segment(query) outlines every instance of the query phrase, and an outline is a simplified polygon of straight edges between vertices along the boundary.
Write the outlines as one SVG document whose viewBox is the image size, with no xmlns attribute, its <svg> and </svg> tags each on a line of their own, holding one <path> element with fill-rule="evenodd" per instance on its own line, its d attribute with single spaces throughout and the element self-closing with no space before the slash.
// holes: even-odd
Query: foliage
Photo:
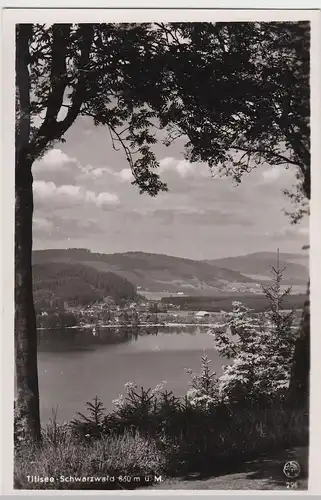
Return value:
<svg viewBox="0 0 321 500">
<path fill-rule="evenodd" d="M 71 421 L 71 425 L 74 430 L 75 428 L 78 434 L 81 430 L 83 436 L 84 435 L 87 437 L 99 437 L 102 432 L 105 420 L 105 409 L 100 399 L 96 395 L 92 402 L 86 402 L 87 412 L 90 414 L 87 416 L 78 412 L 78 416 L 81 418 L 76 418 Z"/>
<path fill-rule="evenodd" d="M 293 445 L 305 445 L 307 441 L 308 423 L 306 412 L 287 409 L 276 398 L 267 408 L 253 400 L 246 405 L 242 402 L 231 401 L 227 402 L 220 399 L 217 388 L 218 381 L 210 370 L 208 357 L 204 356 L 200 375 L 191 373 L 191 385 L 197 388 L 198 394 L 191 397 L 177 398 L 170 392 L 164 390 L 164 382 L 153 390 L 141 388 L 139 392 L 135 383 L 129 382 L 125 385 L 126 395 L 118 397 L 114 402 L 114 411 L 101 419 L 102 424 L 95 428 L 94 418 L 85 417 L 82 421 L 74 422 L 73 435 L 81 440 L 90 441 L 108 436 L 122 436 L 125 432 L 134 435 L 138 432 L 147 439 L 154 440 L 164 459 L 167 475 L 177 475 L 195 470 L 216 472 L 244 460 L 257 456 L 262 452 Z M 88 420 L 92 426 L 92 434 L 88 430 Z"/>
<path fill-rule="evenodd" d="M 232 176 L 236 183 L 240 183 L 244 174 L 265 163 L 282 168 L 295 167 L 298 174 L 296 192 L 310 199 L 310 140 L 309 117 L 310 113 L 309 64 L 309 22 L 250 22 L 246 23 L 177 23 L 162 27 L 168 32 L 168 50 L 165 54 L 166 72 L 163 76 L 163 84 L 167 88 L 169 104 L 162 102 L 161 124 L 170 128 L 169 143 L 181 136 L 187 136 L 187 158 L 192 161 L 202 161 L 208 163 L 214 172 Z"/>
<path fill-rule="evenodd" d="M 97 301 L 101 301 L 107 296 L 112 297 L 117 304 L 123 299 L 129 300 L 135 298 L 136 294 L 135 287 L 128 281 L 111 272 L 100 272 L 86 265 L 50 262 L 50 263 L 37 264 L 33 266 L 33 284 L 36 301 L 46 297 L 46 302 L 59 303 L 67 302 L 76 305 L 85 305 L 92 304 Z"/>
<path fill-rule="evenodd" d="M 190 376 L 190 388 L 187 393 L 187 397 L 192 407 L 199 407 L 207 409 L 214 405 L 217 405 L 219 401 L 218 384 L 216 372 L 211 372 L 210 367 L 210 361 L 205 352 L 201 358 L 201 370 L 200 374 L 193 373 L 191 369 L 186 369 L 186 371 Z"/>
<path fill-rule="evenodd" d="M 294 410 L 290 411 L 276 407 L 262 410 L 255 406 L 247 409 L 240 407 L 230 408 L 228 412 L 222 413 L 219 418 L 215 411 L 208 414 L 199 413 L 200 426 L 192 425 L 189 433 L 183 433 L 164 440 L 161 448 L 164 452 L 167 460 L 167 474 L 174 476 L 197 471 L 204 475 L 224 475 L 236 470 L 242 464 L 248 460 L 253 460 L 262 454 L 294 446 L 306 446 L 308 439 L 308 419 L 305 411 Z"/>
<path fill-rule="evenodd" d="M 295 165 L 301 174 L 298 188 L 308 199 L 310 193 L 309 112 L 309 22 L 245 22 L 239 23 L 69 24 L 18 26 L 17 39 L 27 37 L 29 54 L 30 118 L 44 116 L 40 127 L 31 125 L 28 150 L 32 158 L 40 157 L 55 141 L 62 140 L 65 133 L 79 115 L 92 116 L 96 125 L 105 125 L 111 136 L 115 148 L 122 147 L 134 176 L 134 184 L 153 195 L 166 188 L 153 169 L 159 165 L 151 146 L 158 140 L 151 131 L 157 124 L 169 132 L 167 143 L 182 135 L 189 139 L 186 145 L 188 158 L 192 161 L 203 161 L 240 182 L 243 174 L 258 165 L 266 163 L 273 165 Z M 66 116 L 58 122 L 57 117 L 61 109 L 66 110 Z M 17 140 L 21 135 L 21 124 L 17 120 Z M 17 113 L 20 117 L 21 96 L 18 100 Z"/>
<path fill-rule="evenodd" d="M 95 399 L 94 405 L 87 403 L 88 416 L 82 414 L 78 414 L 82 419 L 74 419 L 71 424 L 76 436 L 91 438 L 95 438 L 111 432 L 116 432 L 121 434 L 126 430 L 131 431 L 138 430 L 142 433 L 148 434 L 157 432 L 161 433 L 170 425 L 176 426 L 175 413 L 179 414 L 181 407 L 180 400 L 173 395 L 172 392 L 164 391 L 165 381 L 152 389 L 145 390 L 143 387 L 138 392 L 136 384 L 129 382 L 125 385 L 126 395 L 121 395 L 113 401 L 114 407 L 114 411 L 110 414 L 104 414 L 100 411 L 103 409 L 101 401 Z M 99 421 L 95 416 L 95 410 L 99 415 Z"/>
<path fill-rule="evenodd" d="M 66 434 L 62 426 L 56 425 L 59 430 L 56 443 L 53 443 L 48 435 L 50 429 L 43 430 L 43 444 L 39 447 L 33 444 L 28 446 L 23 443 L 15 449 L 15 460 L 14 487 L 18 489 L 115 489 L 133 489 L 148 484 L 153 481 L 155 475 L 159 476 L 163 473 L 165 466 L 164 456 L 156 445 L 155 440 L 143 437 L 138 434 L 125 433 L 121 436 L 104 436 L 100 440 L 88 441 L 75 440 L 72 434 Z M 54 483 L 33 483 L 26 480 L 27 476 L 54 477 Z M 61 481 L 61 475 L 65 478 L 77 477 L 79 481 Z M 138 483 L 134 478 L 139 478 Z"/>
<path fill-rule="evenodd" d="M 148 61 L 152 68 L 154 56 L 159 49 L 160 35 L 147 24 L 125 24 L 91 24 L 17 25 L 17 111 L 16 144 L 18 152 L 24 152 L 31 162 L 43 155 L 56 141 L 64 141 L 64 135 L 79 115 L 92 116 L 95 125 L 105 125 L 110 135 L 115 149 L 122 147 L 134 176 L 134 184 L 138 185 L 142 192 L 146 191 L 152 196 L 167 188 L 153 171 L 158 162 L 150 146 L 156 142 L 149 130 L 151 121 L 156 114 L 144 105 L 145 101 L 137 99 L 131 85 L 140 85 L 140 67 Z M 128 78 L 136 73 L 135 84 Z M 63 112 L 65 116 L 61 119 L 57 116 Z M 41 121 L 39 126 L 35 121 L 35 117 L 39 121 L 39 116 Z"/>
<path fill-rule="evenodd" d="M 289 386 L 296 336 L 293 331 L 293 311 L 284 310 L 284 300 L 289 294 L 292 289 L 288 288 L 282 291 L 281 285 L 283 269 L 278 266 L 272 268 L 273 282 L 271 286 L 262 288 L 269 303 L 269 307 L 263 314 L 255 315 L 250 309 L 238 302 L 234 302 L 232 311 L 223 313 L 223 325 L 212 330 L 218 352 L 227 359 L 232 360 L 231 364 L 223 367 L 224 372 L 220 379 L 220 395 L 229 401 L 255 401 L 266 405 L 277 396 L 282 397 Z"/>
<path fill-rule="evenodd" d="M 310 282 L 308 283 L 307 298 L 305 301 L 301 319 L 297 343 L 295 349 L 291 371 L 291 378 L 288 397 L 288 402 L 292 407 L 301 408 L 309 408 L 310 366 L 310 351 L 311 347 L 309 342 L 310 332 Z"/>
<path fill-rule="evenodd" d="M 288 410 L 277 406 L 267 409 L 260 409 L 256 406 L 247 408 L 237 405 L 210 407 L 191 407 L 186 401 L 167 396 L 162 387 L 158 393 L 159 402 L 167 397 L 167 405 L 163 404 L 162 426 L 159 421 L 159 413 L 150 412 L 149 419 L 137 420 L 128 425 L 128 418 L 117 413 L 117 420 L 108 420 L 109 431 L 91 437 L 75 433 L 74 425 L 57 422 L 55 412 L 51 421 L 43 431 L 42 446 L 36 446 L 23 440 L 18 442 L 15 448 L 15 487 L 30 489 L 52 488 L 59 489 L 96 489 L 125 489 L 144 485 L 144 475 L 178 476 L 194 471 L 199 471 L 204 474 L 223 474 L 229 472 L 241 462 L 257 457 L 264 452 L 274 451 L 290 446 L 305 446 L 308 438 L 308 422 L 306 411 Z M 61 483 L 58 478 L 62 475 L 67 476 L 89 477 L 108 476 L 140 476 L 141 481 L 135 485 L 117 482 L 105 484 L 81 483 Z M 26 475 L 52 476 L 58 479 L 54 484 L 33 484 L 26 481 Z M 131 383 L 127 388 L 128 393 L 135 390 Z M 152 418 L 159 425 L 150 426 Z M 146 393 L 151 396 L 151 391 L 143 391 L 146 401 Z M 137 406 L 141 409 L 141 401 L 136 399 Z M 124 425 L 120 426 L 121 417 L 124 421 Z"/>
<path fill-rule="evenodd" d="M 19 442 L 24 440 L 25 439 L 25 435 L 23 426 L 21 420 L 21 416 L 17 410 L 16 399 L 14 402 L 14 442 L 15 446 L 19 444 Z"/>
<path fill-rule="evenodd" d="M 54 448 L 67 445 L 71 439 L 71 425 L 65 422 L 60 422 L 57 417 L 58 413 L 58 405 L 55 410 L 52 410 L 52 415 L 45 429 L 42 429 L 44 444 Z"/>
<path fill-rule="evenodd" d="M 285 210 L 285 214 L 290 217 L 291 223 L 296 224 L 301 221 L 302 218 L 307 215 L 310 215 L 309 199 L 306 197 L 304 189 L 304 176 L 299 170 L 296 174 L 296 184 L 292 185 L 292 189 L 286 189 L 283 191 L 290 201 L 293 206 L 293 210 L 291 211 Z"/>
<path fill-rule="evenodd" d="M 61 306 L 56 310 L 47 312 L 43 311 L 37 315 L 37 324 L 38 328 L 53 329 L 62 329 L 68 327 L 72 327 L 77 325 L 77 319 L 74 314 L 66 311 Z M 36 301 L 36 311 L 39 312 L 39 309 L 44 309 L 45 311 L 52 302 L 47 302 L 42 298 L 40 304 Z M 41 308 L 38 306 L 41 304 Z"/>
</svg>

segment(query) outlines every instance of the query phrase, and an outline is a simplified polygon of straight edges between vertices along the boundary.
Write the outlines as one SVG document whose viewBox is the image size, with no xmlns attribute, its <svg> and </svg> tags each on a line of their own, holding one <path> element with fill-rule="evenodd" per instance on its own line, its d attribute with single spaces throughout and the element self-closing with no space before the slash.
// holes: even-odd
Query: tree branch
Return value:
<svg viewBox="0 0 321 500">
<path fill-rule="evenodd" d="M 288 95 L 283 95 L 278 92 L 279 101 L 286 102 L 287 107 L 282 111 L 281 117 L 277 118 L 277 121 L 280 128 L 289 142 L 292 148 L 294 153 L 301 161 L 296 163 L 296 164 L 300 169 L 303 175 L 306 176 L 306 170 L 310 168 L 310 154 L 309 150 L 305 147 L 301 140 L 302 134 L 297 134 L 294 129 L 291 120 L 289 120 L 289 111 L 291 111 L 291 105 L 289 97 L 291 94 L 290 89 L 288 89 Z M 277 117 L 277 111 L 276 114 Z"/>
<path fill-rule="evenodd" d="M 53 71 L 56 77 L 62 80 L 56 83 L 54 96 L 50 96 L 51 101 L 49 110 L 49 102 L 45 121 L 40 128 L 37 135 L 32 144 L 32 154 L 35 159 L 41 154 L 49 143 L 61 138 L 74 122 L 79 114 L 84 100 L 84 95 L 86 83 L 86 67 L 90 61 L 90 52 L 94 35 L 94 27 L 90 24 L 83 24 L 78 27 L 80 42 L 80 54 L 78 72 L 78 80 L 71 96 L 71 104 L 67 106 L 62 103 L 63 98 L 67 83 L 67 76 L 64 76 L 66 71 L 67 39 L 65 37 L 65 43 L 62 49 L 64 54 L 59 53 L 59 57 L 63 56 L 64 62 L 57 63 Z M 57 122 L 57 117 L 61 107 L 67 107 L 68 111 L 66 117 L 61 121 Z M 60 37 L 60 44 L 64 40 Z M 56 32 L 56 36 L 61 35 Z"/>
<path fill-rule="evenodd" d="M 82 39 L 81 48 L 81 53 L 79 63 L 79 73 L 78 82 L 71 97 L 71 106 L 64 120 L 58 123 L 59 131 L 61 135 L 70 127 L 77 117 L 80 111 L 83 99 L 86 83 L 86 67 L 90 61 L 90 52 L 94 36 L 94 27 L 90 24 L 84 24 L 79 26 L 79 31 L 81 34 Z"/>
<path fill-rule="evenodd" d="M 167 27 L 168 26 L 164 23 L 160 23 L 156 22 L 153 24 L 159 28 L 167 35 L 171 36 L 172 40 L 174 41 L 180 46 L 182 45 L 180 41 L 177 36 L 176 31 L 174 31 Z M 167 43 L 169 47 L 170 45 L 170 44 L 167 37 Z"/>
<path fill-rule="evenodd" d="M 52 49 L 52 57 L 50 81 L 51 81 L 51 92 L 48 99 L 46 116 L 39 132 L 39 136 L 43 135 L 43 130 L 45 130 L 56 122 L 59 111 L 63 102 L 64 93 L 67 85 L 67 71 L 66 66 L 67 46 L 70 36 L 70 31 L 71 25 L 65 24 L 54 24 L 52 30 L 53 30 Z"/>
<path fill-rule="evenodd" d="M 261 153 L 259 154 L 269 155 L 273 156 L 278 159 L 283 163 L 293 164 L 294 165 L 300 168 L 300 164 L 280 154 L 276 153 L 275 152 L 266 150 L 262 148 L 252 148 L 254 149 L 242 147 L 237 145 L 234 146 L 230 146 L 231 148 L 232 149 L 244 151 L 250 154 Z"/>
</svg>

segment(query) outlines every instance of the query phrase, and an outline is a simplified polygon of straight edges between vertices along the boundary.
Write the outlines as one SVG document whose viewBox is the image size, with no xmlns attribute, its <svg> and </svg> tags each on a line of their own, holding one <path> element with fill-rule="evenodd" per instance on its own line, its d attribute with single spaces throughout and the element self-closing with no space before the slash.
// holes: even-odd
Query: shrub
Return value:
<svg viewBox="0 0 321 500">
<path fill-rule="evenodd" d="M 269 302 L 269 308 L 263 313 L 256 315 L 250 309 L 239 302 L 233 302 L 233 308 L 231 312 L 222 312 L 223 324 L 211 330 L 216 343 L 217 351 L 227 359 L 231 359 L 232 363 L 223 367 L 223 374 L 219 380 L 219 389 L 220 395 L 225 401 L 234 402 L 242 401 L 247 404 L 254 401 L 258 404 L 268 406 L 277 398 L 280 403 L 284 398 L 289 384 L 291 367 L 296 338 L 292 328 L 294 317 L 293 311 L 288 312 L 284 308 L 284 301 L 292 289 L 282 290 L 281 283 L 284 269 L 272 267 L 273 279 L 272 286 L 262 288 Z"/>
<path fill-rule="evenodd" d="M 78 412 L 77 414 L 80 418 L 76 418 L 71 421 L 71 429 L 74 435 L 81 438 L 83 437 L 90 438 L 99 438 L 105 431 L 105 422 L 106 418 L 105 413 L 105 409 L 102 402 L 96 394 L 92 404 L 92 402 L 87 402 L 86 404 L 88 416 L 82 413 Z"/>
<path fill-rule="evenodd" d="M 200 374 L 193 373 L 191 369 L 186 369 L 186 371 L 190 376 L 190 388 L 187 393 L 187 398 L 192 406 L 201 408 L 208 411 L 213 405 L 217 405 L 219 401 L 218 381 L 215 372 L 211 372 L 210 367 L 210 361 L 205 352 L 201 358 L 201 370 Z"/>
<path fill-rule="evenodd" d="M 175 476 L 194 471 L 198 471 L 205 475 L 231 472 L 236 465 L 250 459 L 259 457 L 261 454 L 293 446 L 306 446 L 308 441 L 308 432 L 309 428 L 307 414 L 301 410 L 295 412 L 278 408 L 263 409 L 253 408 L 252 410 L 236 407 L 231 409 L 225 416 L 224 421 L 220 418 L 215 418 L 214 412 L 206 418 L 200 419 L 200 427 L 197 433 L 190 427 L 190 432 L 181 434 L 171 438 L 163 439 L 160 446 L 166 458 L 167 468 L 167 474 Z"/>
<path fill-rule="evenodd" d="M 73 440 L 61 441 L 58 446 L 53 444 L 47 436 L 45 430 L 43 443 L 42 447 L 21 445 L 16 447 L 15 458 L 15 488 L 24 489 L 119 489 L 136 487 L 144 483 L 146 479 L 160 474 L 164 471 L 165 463 L 164 456 L 157 447 L 154 440 L 142 437 L 139 433 L 131 434 L 126 432 L 121 436 L 105 436 L 95 440 L 77 442 Z M 54 477 L 54 483 L 36 483 L 28 481 L 28 476 Z M 61 481 L 61 475 L 65 478 L 76 477 L 81 480 L 71 482 Z M 129 478 L 139 477 L 140 481 L 130 485 Z M 123 478 L 128 478 L 125 484 Z M 81 478 L 91 478 L 86 480 Z"/>
<path fill-rule="evenodd" d="M 168 391 L 136 390 L 132 383 L 126 387 L 128 392 L 118 410 L 109 415 L 102 415 L 98 418 L 96 408 L 103 408 L 97 396 L 89 407 L 92 413 L 69 425 L 57 422 L 57 412 L 43 431 L 42 445 L 37 447 L 22 440 L 16 445 L 15 468 L 15 488 L 53 488 L 62 489 L 129 488 L 144 485 L 144 477 L 163 474 L 175 476 L 197 470 L 205 474 L 215 474 L 227 472 L 236 464 L 258 456 L 262 453 L 290 446 L 306 445 L 308 441 L 308 415 L 303 411 L 292 411 L 277 404 L 269 408 L 260 408 L 255 402 L 249 405 L 219 402 L 215 405 L 192 405 L 188 398 L 178 399 Z M 139 483 L 123 485 L 122 481 L 100 483 L 66 483 L 58 481 L 61 474 L 80 477 L 97 476 L 139 476 Z M 52 476 L 56 479 L 53 484 L 29 483 L 26 475 Z M 145 419 L 138 419 L 141 409 L 147 407 Z M 95 432 L 85 435 L 83 425 L 87 425 Z M 95 424 L 99 430 L 100 435 L 90 426 Z"/>
<path fill-rule="evenodd" d="M 45 443 L 55 447 L 67 445 L 73 439 L 71 425 L 65 422 L 59 422 L 57 418 L 58 411 L 58 407 L 54 410 L 52 410 L 52 416 L 49 421 L 45 429 L 42 430 L 42 438 Z"/>
<path fill-rule="evenodd" d="M 167 391 L 137 390 L 134 383 L 126 384 L 127 394 L 115 401 L 115 412 L 105 417 L 104 424 L 104 433 L 112 437 L 126 435 L 135 437 L 137 433 L 144 439 L 152 441 L 161 455 L 166 473 L 173 476 L 196 470 L 216 472 L 221 469 L 257 455 L 263 452 L 293 445 L 306 445 L 308 438 L 308 418 L 304 412 L 294 412 L 284 408 L 276 401 L 268 408 L 258 406 L 256 402 L 250 402 L 246 405 L 233 402 L 228 403 L 215 399 L 215 404 L 194 403 L 190 398 L 179 399 Z M 215 376 L 210 370 L 208 357 L 203 355 L 203 368 L 200 375 L 192 374 L 191 382 L 198 389 L 202 388 L 202 381 L 206 380 L 204 387 L 210 391 L 216 388 Z M 214 382 L 210 389 L 208 381 Z M 203 379 L 201 375 L 207 374 Z"/>
</svg>

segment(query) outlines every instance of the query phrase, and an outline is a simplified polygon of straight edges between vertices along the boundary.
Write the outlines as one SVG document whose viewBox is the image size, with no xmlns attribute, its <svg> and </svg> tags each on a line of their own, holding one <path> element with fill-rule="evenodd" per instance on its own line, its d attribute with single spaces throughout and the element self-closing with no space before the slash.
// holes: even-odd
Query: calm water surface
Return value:
<svg viewBox="0 0 321 500">
<path fill-rule="evenodd" d="M 103 328 L 94 332 L 90 329 L 43 330 L 38 332 L 40 401 L 42 422 L 45 423 L 52 416 L 52 409 L 58 406 L 58 420 L 69 420 L 74 417 L 77 411 L 84 411 L 86 401 L 91 400 L 95 395 L 99 396 L 108 410 L 112 410 L 112 400 L 124 391 L 124 384 L 128 381 L 133 381 L 139 386 L 146 388 L 153 388 L 162 381 L 167 381 L 165 387 L 179 397 L 187 391 L 189 377 L 185 372 L 185 368 L 191 368 L 198 373 L 200 368 L 200 358 L 205 350 L 212 362 L 212 369 L 220 373 L 223 362 L 216 352 L 212 338 L 206 333 L 207 328 L 196 326 L 181 328 L 151 328 L 147 331 Z"/>
</svg>

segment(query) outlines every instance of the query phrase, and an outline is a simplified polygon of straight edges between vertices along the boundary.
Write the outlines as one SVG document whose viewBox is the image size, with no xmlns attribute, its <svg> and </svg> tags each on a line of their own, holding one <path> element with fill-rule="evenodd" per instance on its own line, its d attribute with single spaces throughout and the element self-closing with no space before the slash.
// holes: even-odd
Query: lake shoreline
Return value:
<svg viewBox="0 0 321 500">
<path fill-rule="evenodd" d="M 163 323 L 157 324 L 145 323 L 141 323 L 137 325 L 112 324 L 104 325 L 80 325 L 68 327 L 63 327 L 64 330 L 71 329 L 89 329 L 112 328 L 132 328 L 153 327 L 184 327 L 191 326 L 200 327 L 198 326 L 205 327 L 213 327 L 218 325 L 218 323 Z M 37 330 L 61 330 L 61 327 L 50 328 L 50 329 L 43 327 L 38 327 Z"/>
</svg>

